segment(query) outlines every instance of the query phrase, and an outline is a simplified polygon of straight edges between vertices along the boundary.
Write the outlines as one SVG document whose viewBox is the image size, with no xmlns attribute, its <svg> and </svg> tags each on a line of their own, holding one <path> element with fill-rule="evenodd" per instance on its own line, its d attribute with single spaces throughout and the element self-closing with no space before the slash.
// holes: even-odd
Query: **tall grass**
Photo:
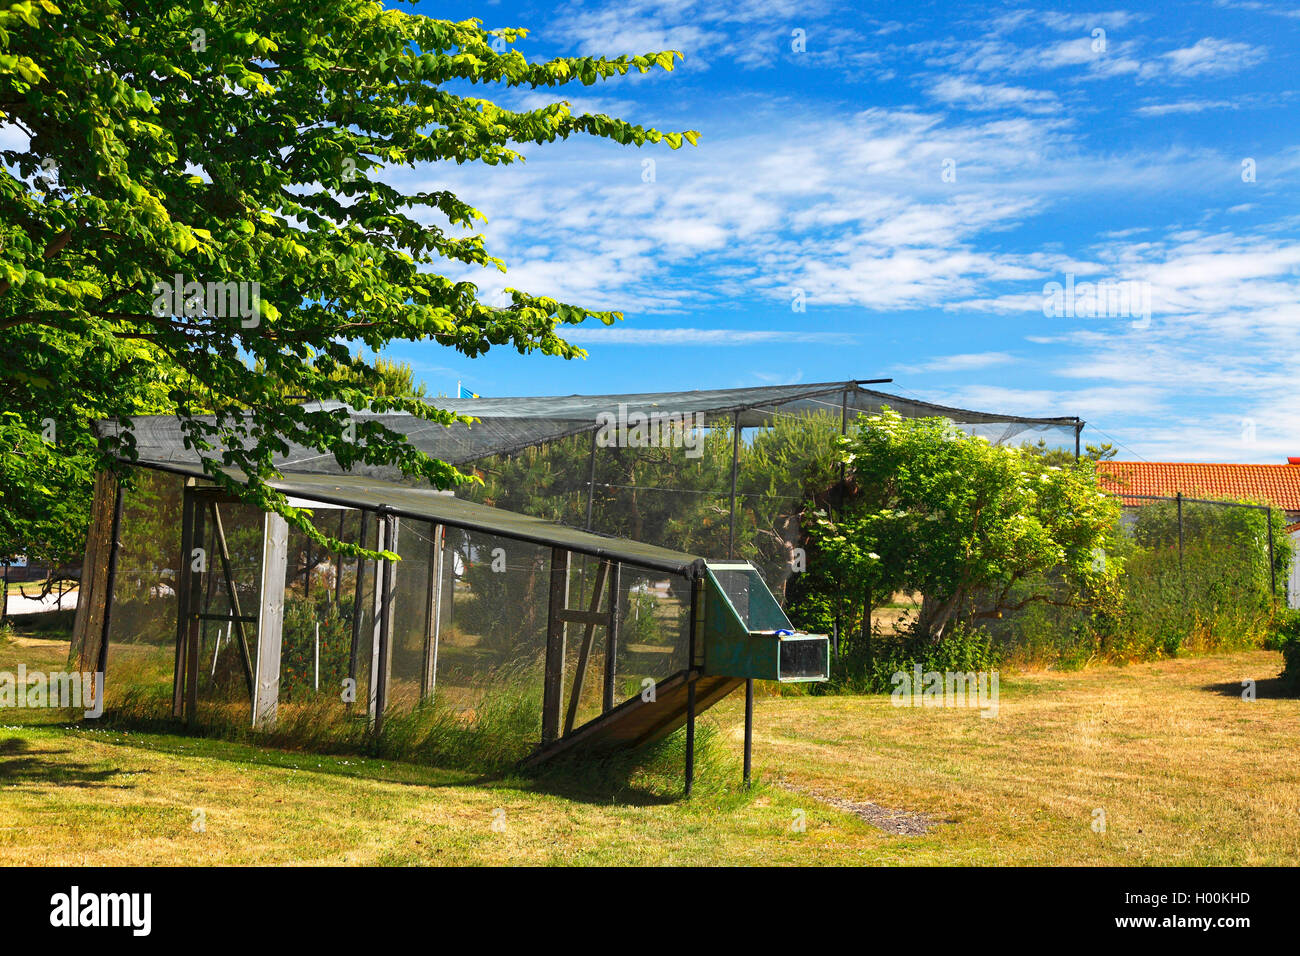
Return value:
<svg viewBox="0 0 1300 956">
<path fill-rule="evenodd" d="M 191 727 L 172 717 L 170 684 L 133 684 L 113 695 L 99 724 L 113 728 L 227 740 L 258 747 L 335 754 L 357 754 L 493 775 L 524 776 L 518 765 L 535 750 L 541 734 L 541 688 L 520 681 L 474 695 L 472 707 L 457 706 L 450 698 L 423 702 L 410 710 L 387 713 L 380 733 L 373 733 L 363 713 L 349 713 L 336 699 L 321 697 L 298 703 L 280 703 L 275 728 L 257 731 L 250 727 L 247 705 L 200 701 L 198 718 Z M 575 756 L 548 763 L 527 774 L 543 785 L 608 797 L 635 792 L 666 796 L 680 793 L 685 756 L 685 731 L 681 730 L 638 751 Z M 724 793 L 739 776 L 739 761 L 721 745 L 716 728 L 710 721 L 699 721 L 696 736 L 696 792 Z"/>
<path fill-rule="evenodd" d="M 436 700 L 386 715 L 380 733 L 373 732 L 362 710 L 349 712 L 336 698 L 318 696 L 304 701 L 279 704 L 275 728 L 256 731 L 251 727 L 247 703 L 200 701 L 196 721 L 188 726 L 171 715 L 171 686 L 122 682 L 116 678 L 112 683 L 121 689 L 114 693 L 112 688 L 102 723 L 117 728 L 176 733 L 227 740 L 263 747 L 330 753 L 353 753 L 489 773 L 504 771 L 529 754 L 538 739 L 540 724 L 539 696 L 530 687 L 500 687 L 480 696 L 471 712 Z"/>
</svg>

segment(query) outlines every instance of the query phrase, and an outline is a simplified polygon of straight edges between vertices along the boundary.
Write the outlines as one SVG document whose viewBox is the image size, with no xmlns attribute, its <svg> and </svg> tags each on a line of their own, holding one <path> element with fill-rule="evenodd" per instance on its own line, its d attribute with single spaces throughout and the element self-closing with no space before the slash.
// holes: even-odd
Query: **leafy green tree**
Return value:
<svg viewBox="0 0 1300 956">
<path fill-rule="evenodd" d="M 1027 443 L 1023 446 L 1026 451 L 1042 458 L 1048 464 L 1062 467 L 1075 461 L 1073 452 L 1065 448 L 1049 446 L 1044 438 L 1035 443 Z M 1113 459 L 1119 451 L 1110 443 L 1103 443 L 1099 445 L 1085 444 L 1082 457 L 1095 462 Z"/>
<path fill-rule="evenodd" d="M 174 413 L 212 480 L 258 508 L 278 511 L 320 544 L 329 540 L 269 485 L 275 457 L 290 440 L 332 455 L 340 466 L 384 463 L 441 488 L 464 480 L 453 467 L 425 456 L 373 418 L 348 428 L 348 415 L 285 396 L 333 399 L 373 412 L 404 411 L 431 422 L 452 423 L 456 416 L 416 397 L 387 393 L 382 369 L 349 351 L 358 344 L 375 354 L 394 341 L 432 341 L 474 358 L 495 346 L 573 359 L 584 354 L 560 335 L 562 325 L 620 317 L 511 289 L 509 305 L 484 304 L 475 285 L 439 273 L 449 265 L 505 269 L 473 229 L 483 215 L 449 190 L 402 191 L 384 171 L 440 161 L 502 165 L 522 159 L 517 147 L 584 134 L 626 144 L 696 142 L 695 132 L 665 134 L 603 115 L 574 114 L 565 101 L 514 111 L 471 93 L 471 86 L 532 90 L 674 67 L 675 51 L 620 58 L 568 57 L 533 63 L 513 47 L 525 30 L 484 31 L 477 20 L 455 23 L 387 8 L 372 0 L 25 0 L 0 7 L 0 121 L 23 133 L 26 143 L 0 152 L 0 428 L 5 457 L 0 548 L 76 534 L 90 472 L 135 455 L 129 430 L 100 439 L 91 423 L 156 411 Z"/>
<path fill-rule="evenodd" d="M 1119 561 L 1105 560 L 1105 547 L 1119 511 L 1116 499 L 1099 493 L 1092 464 L 1046 465 L 1041 456 L 967 435 L 942 418 L 905 419 L 887 408 L 880 415 L 861 420 L 842 441 L 843 460 L 850 470 L 855 494 L 839 513 L 818 512 L 810 532 L 824 568 L 849 594 L 888 593 L 898 588 L 920 592 L 924 599 L 915 626 L 917 635 L 936 644 L 955 623 L 972 623 L 1035 603 L 1082 604 L 1096 598 L 1119 573 Z"/>
</svg>

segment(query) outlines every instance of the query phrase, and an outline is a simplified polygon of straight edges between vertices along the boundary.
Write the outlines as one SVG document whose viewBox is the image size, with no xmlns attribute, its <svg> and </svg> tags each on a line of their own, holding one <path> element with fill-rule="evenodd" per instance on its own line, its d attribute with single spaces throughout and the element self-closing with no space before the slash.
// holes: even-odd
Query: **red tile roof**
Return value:
<svg viewBox="0 0 1300 956">
<path fill-rule="evenodd" d="M 1270 504 L 1291 513 L 1300 513 L 1300 464 L 1236 464 L 1103 461 L 1097 466 L 1102 487 L 1106 490 L 1146 495 L 1195 497 L 1213 499 L 1247 500 Z M 1125 505 L 1139 505 L 1150 503 L 1142 499 L 1125 497 Z"/>
</svg>

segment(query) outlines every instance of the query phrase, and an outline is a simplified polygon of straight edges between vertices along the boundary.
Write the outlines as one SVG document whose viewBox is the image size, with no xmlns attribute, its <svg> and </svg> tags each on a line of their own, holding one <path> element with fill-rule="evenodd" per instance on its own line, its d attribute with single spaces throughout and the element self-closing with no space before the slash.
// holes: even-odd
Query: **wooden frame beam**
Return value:
<svg viewBox="0 0 1300 956">
<path fill-rule="evenodd" d="M 394 601 L 396 578 L 396 562 L 385 560 L 380 563 L 376 582 L 375 627 L 375 645 L 373 650 L 370 695 L 370 728 L 377 735 L 381 733 L 388 701 L 388 687 L 391 669 Z M 399 519 L 391 514 L 382 514 L 380 518 L 380 549 L 396 552 L 398 544 Z"/>
<path fill-rule="evenodd" d="M 184 715 L 187 724 L 192 724 L 196 719 L 199 673 L 201 668 L 200 649 L 202 622 L 199 616 L 203 577 L 210 570 L 209 563 L 210 557 L 206 550 L 205 513 L 196 496 L 191 491 L 191 546 L 183 555 L 182 573 L 188 580 L 185 620 Z"/>
<path fill-rule="evenodd" d="M 429 583 L 427 588 L 428 608 L 426 619 L 426 634 L 424 646 L 424 657 L 422 669 L 421 698 L 426 699 L 433 697 L 436 684 L 436 674 L 439 645 L 442 595 L 444 525 L 434 523 L 430 545 L 429 568 Z"/>
<path fill-rule="evenodd" d="M 565 658 L 565 623 L 561 615 L 567 602 L 570 568 L 570 553 L 566 548 L 552 548 L 547 637 L 545 657 L 542 726 L 542 744 L 548 744 L 558 739 L 563 692 L 563 677 Z"/>
<path fill-rule="evenodd" d="M 359 642 L 364 614 L 363 600 L 366 565 L 366 560 L 358 556 L 354 594 L 348 676 L 352 683 L 354 694 L 357 683 L 360 648 Z M 366 547 L 368 519 L 370 512 L 362 509 L 359 513 L 358 545 L 362 548 Z M 355 698 L 349 705 L 349 710 L 355 702 Z"/>
<path fill-rule="evenodd" d="M 609 561 L 600 561 L 593 585 L 589 610 L 585 621 L 586 627 L 577 662 L 564 725 L 564 734 L 569 733 L 573 728 L 579 704 L 589 658 L 594 641 L 595 627 L 608 624 L 608 615 L 598 613 L 609 567 Z M 561 615 L 561 620 L 569 621 L 573 618 Z M 569 611 L 570 616 L 576 612 Z"/>
<path fill-rule="evenodd" d="M 254 696 L 254 678 L 249 647 L 244 628 L 244 621 L 249 619 L 243 615 L 234 581 L 231 558 L 217 501 L 211 498 L 208 503 L 213 524 L 218 553 L 222 563 L 223 577 L 230 601 L 231 615 L 240 650 L 240 661 L 245 677 L 251 703 Z"/>
<path fill-rule="evenodd" d="M 256 668 L 252 723 L 255 728 L 270 728 L 276 724 L 278 705 L 285 590 L 287 571 L 288 526 L 284 518 L 274 513 L 264 515 L 264 528 L 261 595 L 258 625 L 258 655 Z"/>
</svg>

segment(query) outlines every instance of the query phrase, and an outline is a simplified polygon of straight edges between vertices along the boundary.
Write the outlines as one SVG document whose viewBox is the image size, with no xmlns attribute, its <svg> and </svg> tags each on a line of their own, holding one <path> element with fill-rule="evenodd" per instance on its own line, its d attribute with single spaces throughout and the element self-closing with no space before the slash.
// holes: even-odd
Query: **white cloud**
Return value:
<svg viewBox="0 0 1300 956">
<path fill-rule="evenodd" d="M 1166 52 L 1156 59 L 1143 64 L 1139 77 L 1145 79 L 1161 76 L 1168 76 L 1182 79 L 1204 76 L 1218 76 L 1239 72 L 1261 62 L 1266 56 L 1265 48 L 1245 43 L 1206 37 L 1191 46 Z"/>
<path fill-rule="evenodd" d="M 912 373 L 970 371 L 1014 363 L 1018 360 L 1008 352 L 989 352 L 957 354 L 938 357 L 920 364 L 900 366 L 900 371 Z"/>
<path fill-rule="evenodd" d="M 1186 100 L 1175 102 L 1150 104 L 1136 108 L 1133 112 L 1143 116 L 1161 116 L 1175 114 L 1194 114 L 1212 110 L 1238 109 L 1236 103 L 1226 100 Z"/>
<path fill-rule="evenodd" d="M 959 76 L 947 76 L 928 84 L 927 92 L 931 98 L 946 104 L 967 109 L 989 111 L 1013 108 L 1032 113 L 1049 113 L 1058 111 L 1061 107 L 1059 99 L 1053 92 L 999 84 L 984 84 Z"/>
</svg>

